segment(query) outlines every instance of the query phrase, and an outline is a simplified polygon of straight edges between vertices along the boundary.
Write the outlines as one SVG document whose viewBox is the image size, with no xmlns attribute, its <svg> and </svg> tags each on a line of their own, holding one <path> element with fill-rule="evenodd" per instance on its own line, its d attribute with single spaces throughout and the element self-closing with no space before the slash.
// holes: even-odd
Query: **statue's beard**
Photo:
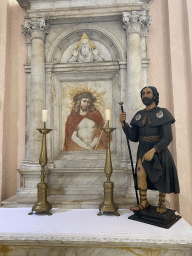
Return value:
<svg viewBox="0 0 192 256">
<path fill-rule="evenodd" d="M 147 106 L 151 105 L 154 101 L 154 97 L 150 98 L 149 98 L 146 97 L 142 99 L 143 104 L 146 106 Z"/>
<path fill-rule="evenodd" d="M 81 49 L 81 53 L 83 56 L 84 57 L 88 57 L 89 55 L 89 48 L 85 46 L 84 45 Z"/>
</svg>

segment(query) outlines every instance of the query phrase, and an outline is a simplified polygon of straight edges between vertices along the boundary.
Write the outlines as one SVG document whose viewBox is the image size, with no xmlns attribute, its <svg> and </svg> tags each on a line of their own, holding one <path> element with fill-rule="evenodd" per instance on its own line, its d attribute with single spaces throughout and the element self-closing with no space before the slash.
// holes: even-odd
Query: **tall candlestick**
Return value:
<svg viewBox="0 0 192 256">
<path fill-rule="evenodd" d="M 42 110 L 42 122 L 47 122 L 47 117 L 48 111 L 46 110 Z"/>
<path fill-rule="evenodd" d="M 106 109 L 105 112 L 106 120 L 109 121 L 110 119 L 110 109 Z"/>
<path fill-rule="evenodd" d="M 44 128 L 40 129 L 36 129 L 42 134 L 43 134 L 42 142 L 42 146 L 39 161 L 40 166 L 41 164 L 41 182 L 37 184 L 37 203 L 32 207 L 32 211 L 29 213 L 28 213 L 29 215 L 33 214 L 33 210 L 34 211 L 38 213 L 46 213 L 49 215 L 51 215 L 50 210 L 52 209 L 52 205 L 47 201 L 47 195 L 48 185 L 45 181 L 45 166 L 46 166 L 48 161 L 47 154 L 46 139 L 46 135 L 53 129 L 46 129 L 45 126 L 45 121 L 44 124 Z M 43 119 L 43 121 L 47 120 L 45 119 Z"/>
</svg>

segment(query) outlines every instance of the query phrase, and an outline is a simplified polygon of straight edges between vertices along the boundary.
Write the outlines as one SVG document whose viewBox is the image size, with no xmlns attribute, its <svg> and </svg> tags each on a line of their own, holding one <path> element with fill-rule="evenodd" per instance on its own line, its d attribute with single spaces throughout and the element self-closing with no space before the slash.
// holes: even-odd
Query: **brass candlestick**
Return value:
<svg viewBox="0 0 192 256">
<path fill-rule="evenodd" d="M 113 190 L 114 186 L 113 182 L 110 181 L 110 177 L 111 177 L 113 171 L 112 166 L 111 156 L 110 147 L 110 133 L 114 131 L 117 128 L 110 128 L 109 125 L 109 120 L 106 128 L 102 128 L 105 133 L 106 131 L 107 135 L 107 144 L 106 155 L 105 168 L 104 170 L 107 177 L 107 181 L 103 183 L 104 189 L 104 200 L 101 205 L 100 203 L 99 210 L 100 210 L 98 214 L 96 215 L 101 216 L 101 211 L 106 212 L 115 212 L 116 217 L 121 215 L 117 212 L 118 210 L 118 206 L 114 203 L 113 198 Z"/>
<path fill-rule="evenodd" d="M 39 161 L 40 166 L 41 164 L 41 182 L 37 184 L 38 193 L 37 198 L 37 202 L 32 208 L 32 212 L 28 213 L 29 215 L 33 214 L 33 211 L 40 213 L 40 212 L 44 212 L 48 214 L 49 215 L 51 215 L 50 211 L 52 207 L 52 206 L 47 200 L 47 190 L 48 186 L 46 182 L 44 181 L 45 175 L 45 167 L 48 161 L 47 155 L 46 140 L 46 134 L 47 134 L 53 129 L 46 129 L 46 125 L 44 122 L 44 128 L 42 129 L 37 129 L 39 132 L 43 134 L 42 146 Z"/>
</svg>

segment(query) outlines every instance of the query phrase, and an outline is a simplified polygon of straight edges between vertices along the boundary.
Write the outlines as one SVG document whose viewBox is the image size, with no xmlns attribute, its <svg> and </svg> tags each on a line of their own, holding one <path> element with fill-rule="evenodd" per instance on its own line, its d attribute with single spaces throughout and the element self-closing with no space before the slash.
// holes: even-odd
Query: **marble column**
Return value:
<svg viewBox="0 0 192 256">
<path fill-rule="evenodd" d="M 30 119 L 29 124 L 27 128 L 28 139 L 30 142 L 30 147 L 28 144 L 26 150 L 30 152 L 26 152 L 29 159 L 27 160 L 31 163 L 38 163 L 40 153 L 42 137 L 35 129 L 43 127 L 42 118 L 42 110 L 45 109 L 45 49 L 45 36 L 47 32 L 48 26 L 44 18 L 34 18 L 32 19 L 26 18 L 23 26 L 22 27 L 22 31 L 25 36 L 31 36 L 31 68 L 30 91 L 30 110 L 27 110 L 28 115 L 27 119 Z"/>
<path fill-rule="evenodd" d="M 141 105 L 140 94 L 142 77 L 141 54 L 141 24 L 139 20 L 140 12 L 136 11 L 128 12 L 123 13 L 123 17 L 124 29 L 126 30 L 127 44 L 127 86 L 126 90 L 127 114 L 127 121 L 129 124 L 134 114 L 140 109 Z M 137 147 L 136 143 L 130 143 L 133 159 L 134 162 L 136 158 L 136 151 Z"/>
<path fill-rule="evenodd" d="M 146 59 L 147 51 L 146 38 L 142 35 L 144 27 L 146 27 L 147 21 L 149 22 L 150 18 L 148 15 L 148 11 L 144 10 L 145 11 L 137 11 L 127 12 L 123 13 L 123 17 L 124 29 L 126 30 L 127 44 L 127 93 L 126 97 L 127 105 L 127 120 L 129 124 L 134 114 L 143 107 L 140 96 L 140 92 L 143 86 L 143 81 L 147 81 L 147 77 L 146 73 L 143 73 L 142 66 L 142 58 Z M 137 146 L 134 142 L 132 145 L 133 156 L 137 155 L 136 154 L 136 150 Z"/>
<path fill-rule="evenodd" d="M 127 12 L 123 13 L 123 17 L 124 29 L 126 30 L 127 46 L 127 94 L 128 110 L 128 114 L 127 118 L 129 123 L 134 113 L 138 110 L 140 103 L 140 98 L 139 93 L 140 93 L 142 77 L 141 54 L 141 24 L 139 19 L 141 14 L 142 13 L 137 11 L 133 11 L 131 12 Z"/>
</svg>

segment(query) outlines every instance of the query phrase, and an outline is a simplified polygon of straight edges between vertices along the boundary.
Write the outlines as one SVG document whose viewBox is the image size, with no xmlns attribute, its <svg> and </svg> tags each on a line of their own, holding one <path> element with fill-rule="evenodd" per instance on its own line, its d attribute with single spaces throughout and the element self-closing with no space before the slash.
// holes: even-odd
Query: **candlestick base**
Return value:
<svg viewBox="0 0 192 256">
<path fill-rule="evenodd" d="M 114 186 L 113 182 L 109 181 L 105 181 L 107 182 L 104 182 L 103 187 L 104 185 L 104 200 L 101 205 L 100 203 L 99 210 L 100 210 L 98 214 L 96 215 L 101 216 L 101 212 L 103 211 L 104 212 L 114 212 L 116 216 L 120 216 L 120 214 L 116 211 L 118 211 L 118 207 L 113 200 L 113 190 Z"/>
<path fill-rule="evenodd" d="M 41 182 L 37 184 L 38 194 L 38 198 L 37 202 L 32 208 L 32 212 L 29 213 L 29 215 L 33 214 L 33 211 L 39 213 L 47 213 L 49 215 L 53 215 L 50 212 L 50 211 L 52 208 L 51 204 L 47 201 L 47 187 L 48 189 L 47 183 L 43 182 Z"/>
</svg>

